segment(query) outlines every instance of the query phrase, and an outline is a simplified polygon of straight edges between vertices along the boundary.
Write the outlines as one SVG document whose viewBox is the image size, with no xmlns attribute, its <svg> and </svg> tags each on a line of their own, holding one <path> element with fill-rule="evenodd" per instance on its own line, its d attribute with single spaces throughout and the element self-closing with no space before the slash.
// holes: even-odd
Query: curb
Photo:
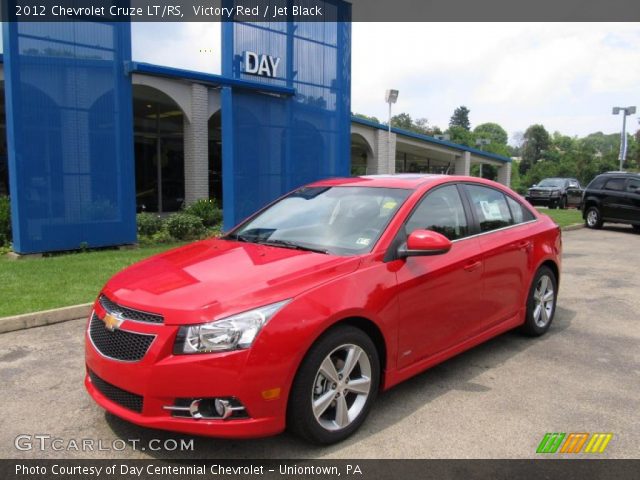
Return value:
<svg viewBox="0 0 640 480">
<path fill-rule="evenodd" d="M 53 324 L 87 317 L 91 311 L 94 303 L 88 303 L 79 305 L 30 313 L 19 315 L 0 318 L 0 334 L 9 332 Z"/>
<path fill-rule="evenodd" d="M 567 231 L 578 230 L 586 227 L 584 223 L 576 223 L 578 224 L 574 224 L 566 226 L 561 228 L 562 231 Z"/>
</svg>

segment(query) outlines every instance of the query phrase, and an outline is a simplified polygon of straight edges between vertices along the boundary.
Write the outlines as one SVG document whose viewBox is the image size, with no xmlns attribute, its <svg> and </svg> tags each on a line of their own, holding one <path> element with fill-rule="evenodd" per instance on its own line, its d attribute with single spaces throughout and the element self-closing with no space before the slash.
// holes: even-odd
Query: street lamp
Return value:
<svg viewBox="0 0 640 480">
<path fill-rule="evenodd" d="M 479 149 L 482 150 L 484 145 L 488 145 L 491 143 L 490 139 L 484 138 L 480 138 L 475 140 L 475 142 Z M 484 163 L 480 162 L 479 167 L 479 177 L 483 179 L 483 164 Z"/>
<path fill-rule="evenodd" d="M 619 156 L 620 166 L 619 170 L 622 171 L 624 162 L 626 157 L 627 146 L 626 127 L 626 116 L 631 115 L 636 113 L 636 106 L 630 106 L 628 107 L 613 107 L 612 112 L 614 115 L 618 115 L 621 111 L 623 114 L 623 121 L 621 135 L 620 149 Z"/>
<path fill-rule="evenodd" d="M 391 152 L 390 148 L 391 130 L 391 120 L 392 104 L 396 103 L 398 97 L 399 91 L 394 89 L 386 90 L 385 100 L 388 104 L 388 133 L 387 140 L 388 162 L 388 171 L 392 170 L 391 169 Z"/>
</svg>

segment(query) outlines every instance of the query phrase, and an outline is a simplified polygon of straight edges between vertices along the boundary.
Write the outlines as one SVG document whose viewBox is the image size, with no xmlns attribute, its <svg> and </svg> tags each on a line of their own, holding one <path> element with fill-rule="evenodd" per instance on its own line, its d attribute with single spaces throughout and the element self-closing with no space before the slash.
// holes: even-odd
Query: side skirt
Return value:
<svg viewBox="0 0 640 480">
<path fill-rule="evenodd" d="M 420 360 L 413 364 L 399 370 L 396 369 L 387 371 L 384 380 L 383 390 L 386 390 L 430 368 L 505 332 L 513 329 L 523 324 L 525 311 L 521 310 L 519 313 L 510 319 L 491 328 L 479 334 L 438 353 Z"/>
</svg>

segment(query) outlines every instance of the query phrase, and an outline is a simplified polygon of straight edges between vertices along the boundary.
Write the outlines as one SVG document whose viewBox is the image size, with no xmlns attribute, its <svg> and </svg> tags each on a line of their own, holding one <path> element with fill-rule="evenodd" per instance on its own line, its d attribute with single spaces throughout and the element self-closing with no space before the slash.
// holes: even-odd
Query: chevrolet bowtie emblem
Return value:
<svg viewBox="0 0 640 480">
<path fill-rule="evenodd" d="M 117 317 L 107 312 L 102 320 L 104 322 L 105 326 L 106 329 L 112 332 L 118 329 L 121 325 L 123 321 L 123 319 Z"/>
</svg>

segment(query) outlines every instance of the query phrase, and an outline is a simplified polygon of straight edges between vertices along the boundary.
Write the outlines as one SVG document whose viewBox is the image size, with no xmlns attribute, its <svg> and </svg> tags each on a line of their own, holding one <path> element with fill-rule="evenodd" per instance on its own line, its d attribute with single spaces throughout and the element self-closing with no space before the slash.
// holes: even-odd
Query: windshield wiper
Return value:
<svg viewBox="0 0 640 480">
<path fill-rule="evenodd" d="M 299 250 L 325 254 L 329 254 L 329 251 L 325 249 L 315 248 L 302 245 L 291 241 L 278 239 L 271 240 L 255 241 L 255 243 L 270 246 L 281 247 Z"/>
<path fill-rule="evenodd" d="M 250 242 L 250 240 L 246 237 L 241 234 L 236 233 L 232 235 L 230 234 L 223 237 L 220 237 L 224 240 L 235 240 L 241 242 Z"/>
</svg>

